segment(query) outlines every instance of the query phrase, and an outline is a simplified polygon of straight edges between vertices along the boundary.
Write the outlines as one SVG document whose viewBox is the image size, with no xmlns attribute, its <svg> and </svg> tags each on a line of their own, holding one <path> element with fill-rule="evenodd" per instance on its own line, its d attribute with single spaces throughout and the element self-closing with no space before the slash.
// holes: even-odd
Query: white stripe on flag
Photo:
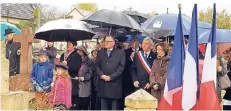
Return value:
<svg viewBox="0 0 231 111">
<path fill-rule="evenodd" d="M 201 83 L 212 81 L 214 81 L 214 84 L 216 88 L 216 86 L 217 70 L 216 66 L 217 56 L 213 56 L 215 57 L 211 58 L 211 43 L 208 43 L 207 46 L 206 50 L 204 63 L 202 77 Z"/>
<path fill-rule="evenodd" d="M 186 54 L 184 70 L 183 79 L 183 84 L 182 101 L 182 108 L 185 110 L 189 110 L 196 104 L 197 100 L 197 73 L 196 62 L 192 56 L 188 51 L 189 50 L 186 50 Z"/>
</svg>

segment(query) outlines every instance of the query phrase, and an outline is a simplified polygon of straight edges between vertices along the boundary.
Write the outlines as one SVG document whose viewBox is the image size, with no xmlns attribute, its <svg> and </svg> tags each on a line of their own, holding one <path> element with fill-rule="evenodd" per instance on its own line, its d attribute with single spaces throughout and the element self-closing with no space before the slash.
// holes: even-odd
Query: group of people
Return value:
<svg viewBox="0 0 231 111">
<path fill-rule="evenodd" d="M 61 56 L 58 63 L 54 62 L 57 51 L 58 50 L 53 48 L 52 43 L 48 43 L 48 47 L 41 50 L 38 55 L 38 61 L 33 65 L 33 69 L 31 73 L 31 81 L 35 94 L 37 106 L 38 109 L 42 109 L 51 104 L 55 109 L 86 110 L 90 109 L 93 110 L 122 110 L 124 107 L 124 98 L 139 89 L 144 89 L 156 98 L 159 103 L 163 94 L 167 74 L 168 65 L 172 51 L 172 45 L 164 43 L 165 42 L 154 43 L 152 39 L 148 37 L 144 39 L 141 44 L 135 37 L 130 42 L 129 47 L 125 49 L 117 48 L 115 38 L 108 34 L 101 42 L 98 48 L 91 52 L 91 57 L 84 46 L 78 46 L 76 42 L 71 41 L 67 42 L 67 50 Z M 227 70 L 230 78 L 230 66 L 231 62 L 229 59 L 228 62 L 227 69 L 224 65 L 222 59 L 218 59 L 219 63 L 217 68 L 218 74 L 218 88 L 216 88 L 221 101 L 221 88 L 219 87 L 220 81 L 219 77 L 225 75 Z M 8 31 L 7 37 L 9 45 L 12 40 L 12 31 Z M 229 102 L 231 99 L 227 92 L 231 92 L 229 87 L 226 91 L 225 99 Z M 20 48 L 17 48 L 16 55 L 20 55 Z M 10 52 L 8 51 L 5 57 L 10 58 Z M 200 55 L 203 56 L 203 55 L 200 51 Z M 10 50 L 10 48 L 5 49 Z"/>
<path fill-rule="evenodd" d="M 136 38 L 133 38 L 130 43 L 129 48 L 125 49 L 117 48 L 115 38 L 109 34 L 102 41 L 99 47 L 91 52 L 91 57 L 90 59 L 86 48 L 83 46 L 77 46 L 77 42 L 67 42 L 67 51 L 61 55 L 59 63 L 55 65 L 55 74 L 52 73 L 54 69 L 52 63 L 48 61 L 51 54 L 46 53 L 46 50 L 41 50 L 38 55 L 39 61 L 35 63 L 31 75 L 31 80 L 35 89 L 36 97 L 46 99 L 46 97 L 48 102 L 57 108 L 62 107 L 75 110 L 85 110 L 89 109 L 106 110 L 110 109 L 115 110 L 124 109 L 124 98 L 139 89 L 142 88 L 150 93 L 160 101 L 162 95 L 165 82 L 170 54 L 169 50 L 171 47 L 164 43 L 154 44 L 153 40 L 148 37 L 143 40 L 142 44 L 138 42 Z M 42 104 L 40 99 L 39 99 L 40 103 Z M 39 105 L 40 108 L 43 105 Z M 45 103 L 47 102 L 41 101 Z"/>
</svg>

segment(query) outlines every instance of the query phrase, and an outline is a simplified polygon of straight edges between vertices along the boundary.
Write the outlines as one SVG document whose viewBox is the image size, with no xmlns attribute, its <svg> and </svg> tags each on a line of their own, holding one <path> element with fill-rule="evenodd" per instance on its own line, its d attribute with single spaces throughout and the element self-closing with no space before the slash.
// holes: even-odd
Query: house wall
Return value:
<svg viewBox="0 0 231 111">
<path fill-rule="evenodd" d="M 17 24 L 24 19 L 11 18 L 8 18 L 8 22 L 13 24 Z M 1 17 L 1 22 L 7 22 L 7 17 Z"/>
<path fill-rule="evenodd" d="M 72 16 L 73 18 L 72 19 L 80 20 L 80 19 L 84 17 L 76 10 L 74 10 L 67 16 Z"/>
</svg>

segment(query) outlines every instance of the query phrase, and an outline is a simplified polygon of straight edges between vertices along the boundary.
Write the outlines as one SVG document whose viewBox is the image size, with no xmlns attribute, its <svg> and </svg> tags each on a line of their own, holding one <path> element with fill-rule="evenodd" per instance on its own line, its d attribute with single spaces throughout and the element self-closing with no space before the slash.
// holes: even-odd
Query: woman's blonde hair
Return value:
<svg viewBox="0 0 231 111">
<path fill-rule="evenodd" d="M 60 75 L 58 75 L 57 71 L 56 74 L 58 76 L 62 76 L 70 78 L 68 71 L 69 70 L 66 70 L 62 68 L 60 69 L 64 70 L 64 73 Z M 60 68 L 59 66 L 58 68 Z"/>
</svg>

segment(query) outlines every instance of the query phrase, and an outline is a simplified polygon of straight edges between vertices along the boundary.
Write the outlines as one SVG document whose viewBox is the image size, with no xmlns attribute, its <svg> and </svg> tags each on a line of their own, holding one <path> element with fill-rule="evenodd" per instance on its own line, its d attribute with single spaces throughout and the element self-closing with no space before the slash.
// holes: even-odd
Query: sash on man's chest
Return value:
<svg viewBox="0 0 231 111">
<path fill-rule="evenodd" d="M 148 61 L 148 59 L 147 61 L 148 57 L 146 58 L 144 55 L 143 51 L 139 51 L 138 53 L 137 51 L 138 59 L 147 73 L 150 75 L 151 71 L 151 66 Z"/>
</svg>

